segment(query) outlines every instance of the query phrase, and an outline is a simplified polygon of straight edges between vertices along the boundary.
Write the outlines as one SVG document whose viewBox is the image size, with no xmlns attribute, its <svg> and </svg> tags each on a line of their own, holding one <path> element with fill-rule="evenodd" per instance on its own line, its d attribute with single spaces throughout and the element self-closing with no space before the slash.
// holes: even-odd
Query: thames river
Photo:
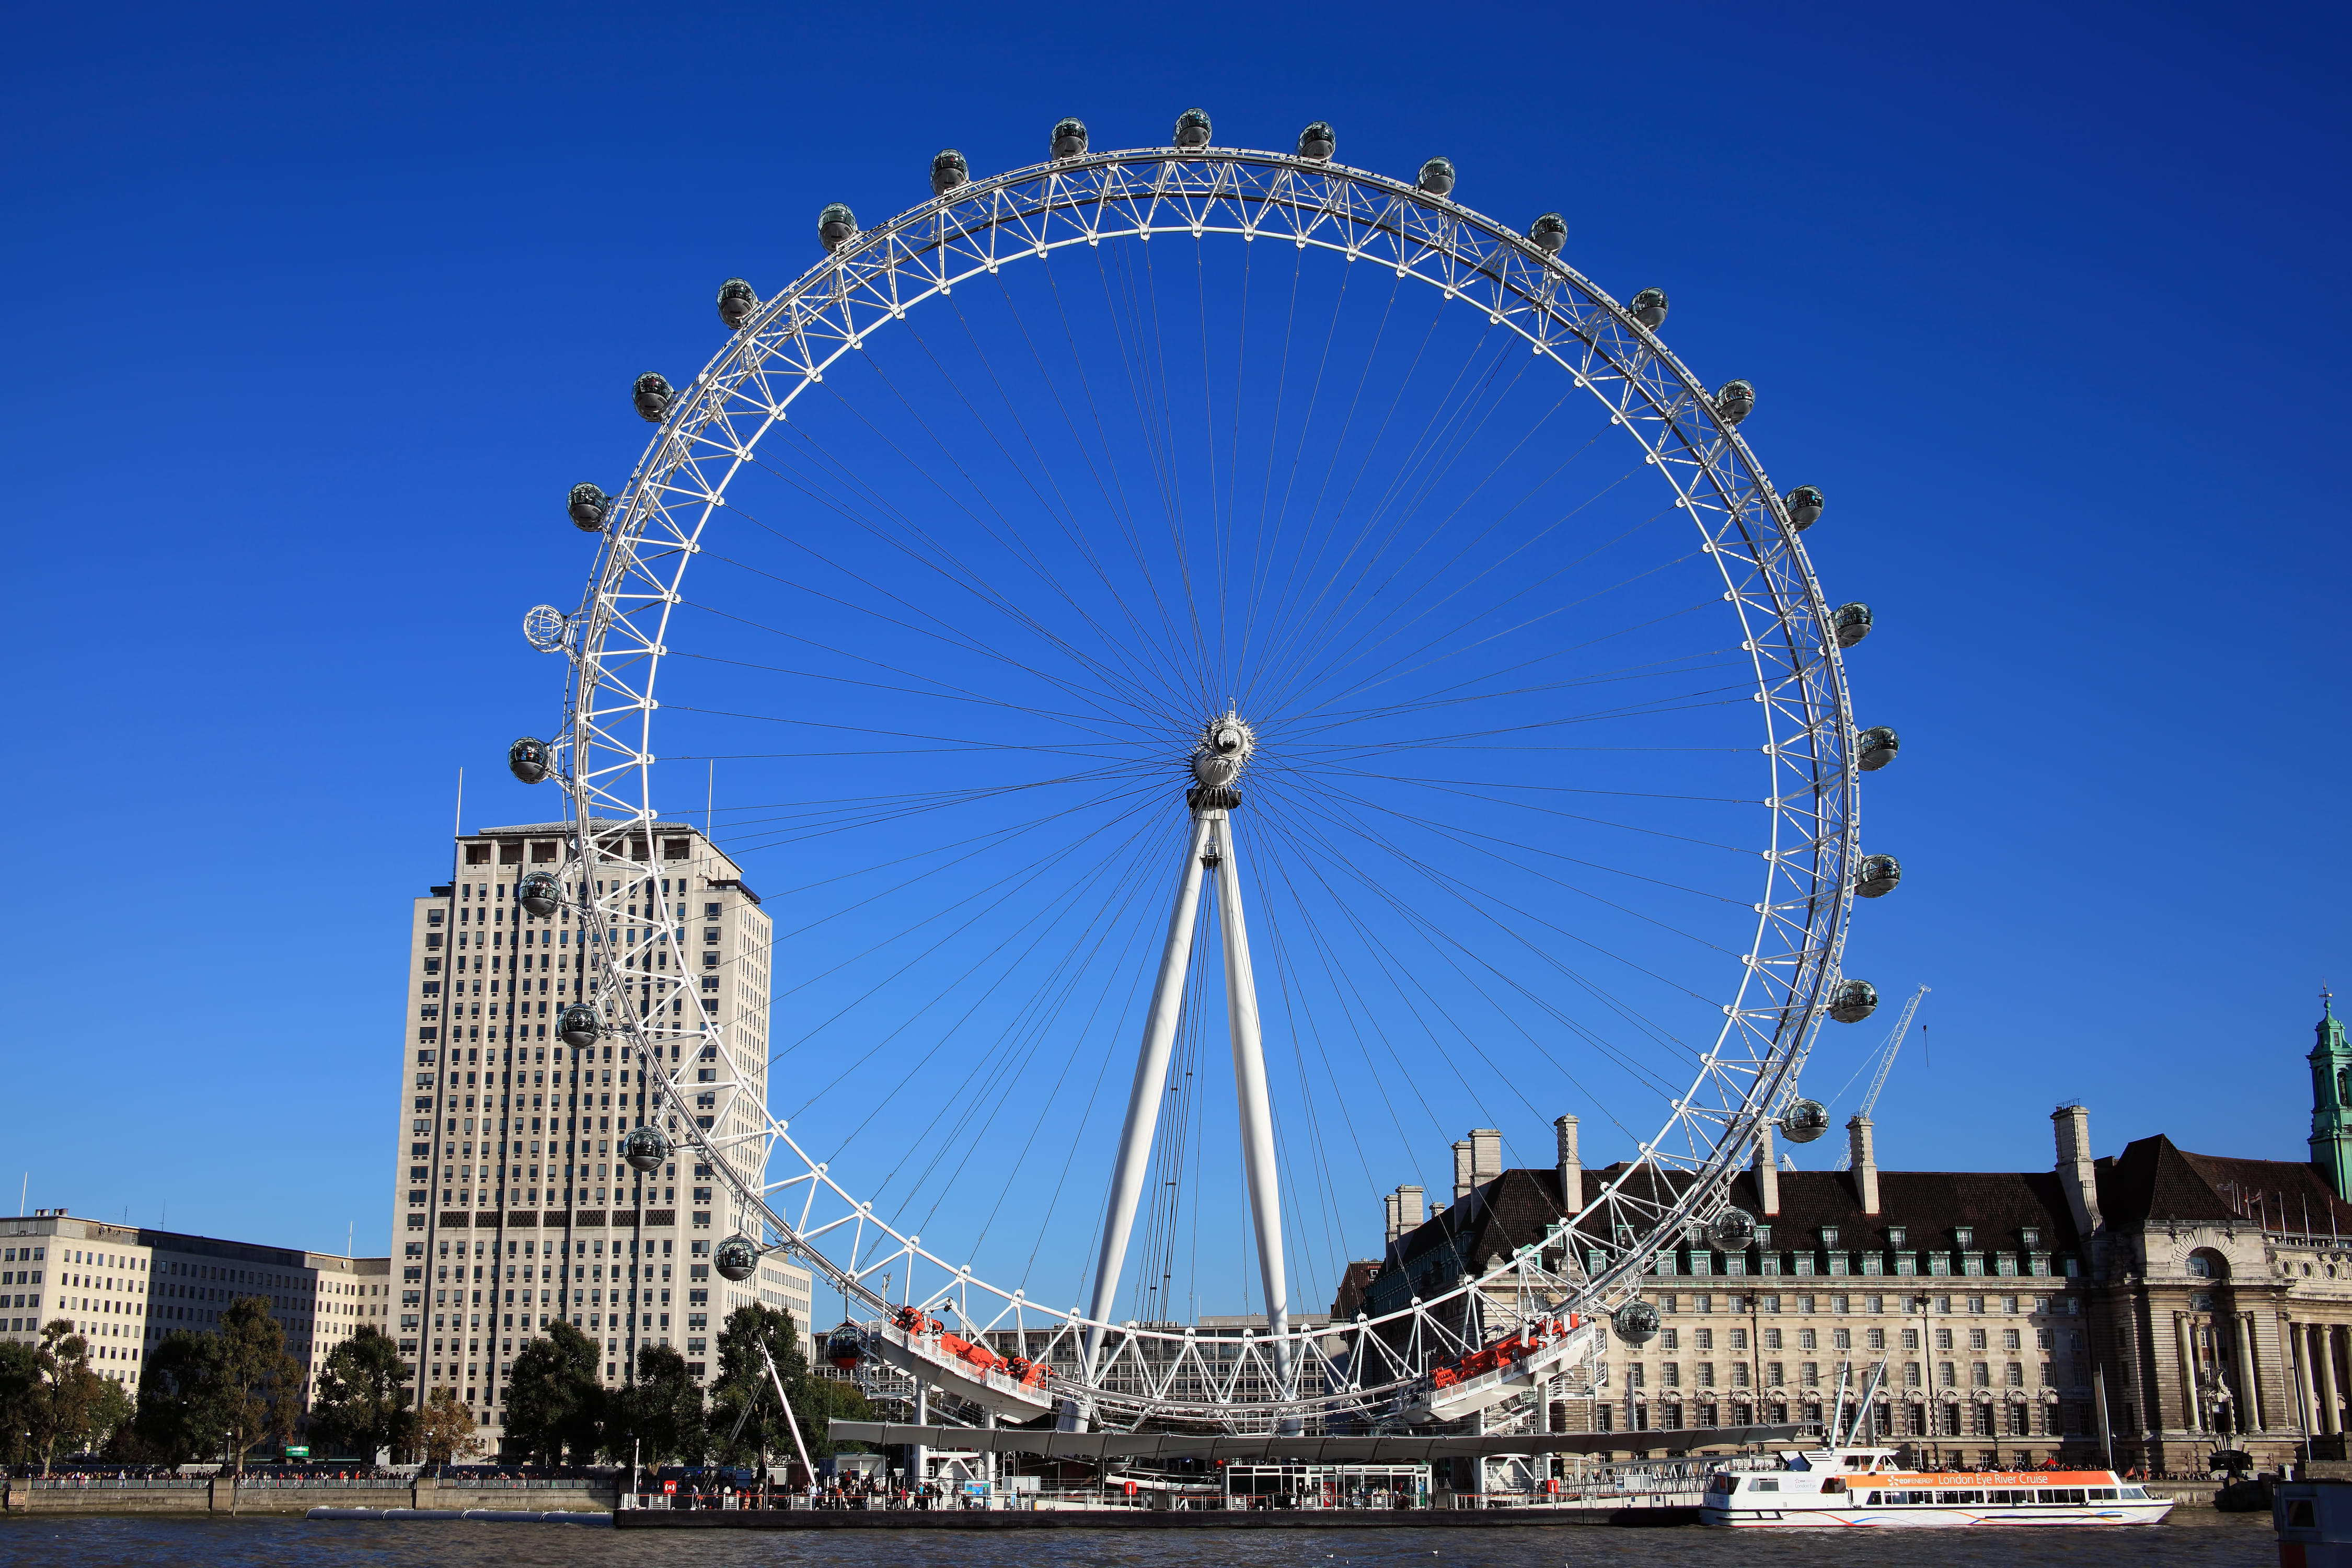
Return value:
<svg viewBox="0 0 2352 1568">
<path fill-rule="evenodd" d="M 116 1564 L 254 1568 L 727 1568 L 806 1563 L 817 1568 L 1045 1568 L 1049 1565 L 1137 1564 L 1139 1568 L 1675 1568 L 1681 1564 L 1788 1564 L 1794 1568 L 1946 1568 L 2125 1564 L 2141 1568 L 2270 1568 L 2278 1556 L 2267 1513 L 2141 1529 L 1741 1532 L 1559 1526 L 1518 1530 L 1237 1532 L 1229 1531 L 978 1535 L 698 1531 L 618 1534 L 605 1527 L 458 1522 L 360 1523 L 285 1520 L 226 1521 L 108 1518 L 0 1523 L 0 1563 L 94 1568 Z"/>
</svg>

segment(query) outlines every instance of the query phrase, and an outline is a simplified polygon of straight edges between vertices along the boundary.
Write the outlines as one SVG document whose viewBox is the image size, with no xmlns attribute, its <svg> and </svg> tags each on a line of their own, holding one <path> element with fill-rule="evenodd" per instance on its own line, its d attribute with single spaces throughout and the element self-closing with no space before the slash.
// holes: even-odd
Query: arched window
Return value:
<svg viewBox="0 0 2352 1568">
<path fill-rule="evenodd" d="M 2339 1068 L 2336 1077 L 2338 1105 L 2352 1105 L 2352 1067 Z"/>
<path fill-rule="evenodd" d="M 2194 1278 L 2221 1281 L 2229 1279 L 2229 1269 L 2226 1260 L 2219 1253 L 2208 1248 L 2200 1248 L 2190 1254 L 2186 1261 L 2188 1270 Z"/>
</svg>

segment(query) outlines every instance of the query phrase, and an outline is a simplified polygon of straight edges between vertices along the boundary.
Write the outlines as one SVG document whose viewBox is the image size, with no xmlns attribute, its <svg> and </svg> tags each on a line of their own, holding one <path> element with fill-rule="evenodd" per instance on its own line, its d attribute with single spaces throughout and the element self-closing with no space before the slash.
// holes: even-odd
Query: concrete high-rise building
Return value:
<svg viewBox="0 0 2352 1568">
<path fill-rule="evenodd" d="M 559 1028 L 566 1004 L 598 1001 L 598 971 L 567 822 L 483 828 L 457 839 L 451 880 L 415 900 L 395 1142 L 393 1228 L 399 1349 L 415 1368 L 419 1400 L 449 1387 L 494 1431 L 503 1422 L 504 1385 L 515 1351 L 562 1316 L 600 1346 L 607 1384 L 627 1382 L 642 1347 L 673 1346 L 706 1384 L 716 1369 L 715 1337 L 734 1308 L 761 1301 L 791 1310 L 805 1334 L 810 1328 L 811 1276 L 774 1257 L 740 1285 L 712 1276 L 714 1244 L 751 1226 L 711 1168 L 687 1150 L 642 1177 L 618 1158 L 620 1139 L 654 1115 L 649 1078 L 661 1072 L 678 1084 L 678 1100 L 658 1121 L 674 1142 L 685 1115 L 707 1130 L 749 1135 L 728 1152 L 746 1180 L 759 1181 L 767 1147 L 755 1124 L 711 1128 L 730 1068 L 718 1049 L 675 1041 L 658 1064 L 611 1036 L 580 1050 L 565 1046 Z M 772 926 L 737 866 L 689 825 L 658 822 L 627 841 L 649 917 L 671 923 L 696 984 L 671 1002 L 670 1029 L 686 1028 L 688 994 L 745 1068 L 744 1099 L 765 1105 Z M 516 901 L 516 884 L 534 869 L 562 878 L 567 900 L 551 916 L 532 916 Z M 670 969 L 670 948 L 656 942 L 626 955 Z"/>
<path fill-rule="evenodd" d="M 223 1310 L 239 1298 L 263 1297 L 286 1331 L 286 1349 L 306 1368 L 305 1406 L 331 1352 L 363 1324 L 391 1332 L 388 1258 L 355 1258 L 75 1217 L 62 1207 L 0 1220 L 0 1335 L 21 1342 L 36 1341 L 43 1325 L 62 1317 L 86 1340 L 95 1371 L 135 1392 L 145 1358 L 171 1332 L 216 1333 Z"/>
</svg>

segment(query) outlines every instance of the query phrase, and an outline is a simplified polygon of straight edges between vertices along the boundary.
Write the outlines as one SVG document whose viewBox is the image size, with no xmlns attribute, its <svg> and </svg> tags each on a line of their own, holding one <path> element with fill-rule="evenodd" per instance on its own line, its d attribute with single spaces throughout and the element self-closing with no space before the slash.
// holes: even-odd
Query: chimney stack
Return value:
<svg viewBox="0 0 2352 1568">
<path fill-rule="evenodd" d="M 1572 1216 L 1582 1208 L 1581 1166 L 1579 1147 L 1579 1119 L 1573 1115 L 1563 1115 L 1556 1119 L 1557 1154 L 1564 1215 Z"/>
<path fill-rule="evenodd" d="M 1400 1220 L 1400 1194 L 1391 1194 L 1384 1196 L 1386 1242 L 1393 1244 L 1402 1234 Z"/>
<path fill-rule="evenodd" d="M 1425 1223 L 1427 1215 L 1424 1210 L 1424 1189 L 1416 1184 L 1399 1186 L 1396 1192 L 1400 1234 L 1409 1233 Z"/>
<path fill-rule="evenodd" d="M 1856 1114 L 1848 1123 L 1851 1170 L 1859 1204 L 1864 1215 L 1877 1215 L 1881 1210 L 1873 1138 L 1873 1123 L 1869 1119 Z"/>
<path fill-rule="evenodd" d="M 2060 1107 L 2053 1115 L 2056 1147 L 2056 1169 L 2067 1195 L 2070 1209 L 2080 1237 L 2087 1241 L 2102 1224 L 2096 1190 L 2095 1166 L 2090 1149 L 2086 1108 L 2077 1104 Z"/>
<path fill-rule="evenodd" d="M 1498 1178 L 1502 1173 L 1501 1131 L 1495 1129 L 1473 1129 L 1470 1134 L 1472 1152 L 1472 1178 L 1474 1185 L 1483 1185 Z"/>
<path fill-rule="evenodd" d="M 1754 1156 L 1753 1173 L 1762 1211 L 1761 1217 L 1768 1220 L 1777 1217 L 1780 1209 L 1773 1128 L 1767 1121 L 1760 1129 Z"/>
<path fill-rule="evenodd" d="M 1466 1139 L 1456 1142 L 1452 1145 L 1454 1173 L 1454 1202 L 1458 1205 L 1476 1185 L 1474 1174 L 1473 1148 L 1472 1142 Z"/>
</svg>

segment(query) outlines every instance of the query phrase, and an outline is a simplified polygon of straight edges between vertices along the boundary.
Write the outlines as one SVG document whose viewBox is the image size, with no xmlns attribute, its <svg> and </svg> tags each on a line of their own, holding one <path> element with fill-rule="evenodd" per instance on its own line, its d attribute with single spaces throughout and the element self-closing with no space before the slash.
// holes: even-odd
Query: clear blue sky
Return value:
<svg viewBox="0 0 2352 1568">
<path fill-rule="evenodd" d="M 574 601 L 585 560 L 559 508 L 571 481 L 625 473 L 646 436 L 625 399 L 639 369 L 690 375 L 719 341 L 709 295 L 735 272 L 772 289 L 810 264 L 815 209 L 836 198 L 877 216 L 916 201 L 931 153 L 955 144 L 983 172 L 1034 160 L 1055 116 L 1082 114 L 1100 148 L 1158 142 L 1179 109 L 1206 105 L 1223 141 L 1284 148 L 1309 118 L 1336 122 L 1347 162 L 1405 176 L 1435 151 L 1463 167 L 1465 201 L 1512 221 L 1562 210 L 1572 263 L 1622 297 L 1653 281 L 1673 292 L 1675 345 L 1707 379 L 1754 379 L 1765 400 L 1748 432 L 1783 481 L 1822 483 L 1834 506 L 1812 544 L 1833 598 L 1866 598 L 1881 619 L 1855 669 L 1861 721 L 1899 726 L 1905 752 L 1867 796 L 1870 841 L 1904 858 L 1906 887 L 1864 914 L 1847 965 L 1895 996 L 1930 983 L 1930 1050 L 1905 1059 L 1878 1112 L 1885 1164 L 1954 1168 L 2046 1166 L 2051 1105 L 2082 1096 L 2102 1152 L 2159 1130 L 2195 1149 L 2300 1159 L 2308 1107 L 2301 1064 L 2323 979 L 2352 985 L 2344 896 L 2346 455 L 2346 24 L 2329 8 L 2238 18 L 2183 6 L 1945 11 L 1745 5 L 1660 11 L 1407 9 L 1203 11 L 899 7 L 877 22 L 756 8 L 14 12 L 0 35 L 9 69 L 0 279 L 18 647 L 7 786 L 19 870 L 2 918 L 17 981 L 6 1030 L 8 1181 L 29 1170 L 31 1204 L 288 1244 L 383 1249 L 408 899 L 446 874 L 455 771 L 467 767 L 469 826 L 548 814 L 499 769 L 507 740 L 553 726 L 557 672 L 516 635 L 524 606 Z"/>
</svg>

